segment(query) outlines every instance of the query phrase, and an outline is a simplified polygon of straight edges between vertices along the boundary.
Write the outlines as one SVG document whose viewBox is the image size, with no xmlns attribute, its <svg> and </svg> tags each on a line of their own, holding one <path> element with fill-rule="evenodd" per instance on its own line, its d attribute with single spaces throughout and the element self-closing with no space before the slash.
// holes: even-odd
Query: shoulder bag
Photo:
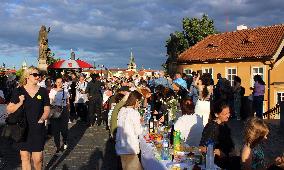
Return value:
<svg viewBox="0 0 284 170">
<path fill-rule="evenodd" d="M 63 88 L 63 93 L 62 97 L 61 106 L 53 105 L 51 105 L 49 117 L 52 118 L 60 118 L 62 114 L 63 110 L 63 106 L 65 98 L 64 100 L 64 90 Z"/>
<path fill-rule="evenodd" d="M 24 106 L 24 104 L 13 113 L 9 114 L 7 118 L 6 119 L 6 123 L 1 134 L 2 137 L 9 138 L 16 142 L 23 142 L 26 140 L 28 128 L 27 120 L 25 111 Z M 17 89 L 19 95 L 22 95 L 21 91 L 21 87 Z"/>
</svg>

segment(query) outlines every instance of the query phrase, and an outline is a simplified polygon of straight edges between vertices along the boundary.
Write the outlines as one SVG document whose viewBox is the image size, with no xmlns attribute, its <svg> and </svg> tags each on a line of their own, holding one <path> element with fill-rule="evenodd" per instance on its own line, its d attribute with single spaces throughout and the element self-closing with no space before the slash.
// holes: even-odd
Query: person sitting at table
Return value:
<svg viewBox="0 0 284 170">
<path fill-rule="evenodd" d="M 178 119 L 174 125 L 174 129 L 177 130 L 179 130 L 181 133 L 181 137 L 188 145 L 193 146 L 198 146 L 201 138 L 203 128 L 204 128 L 203 124 L 202 119 L 199 115 L 195 114 L 194 113 L 194 105 L 193 101 L 189 98 L 185 98 L 181 103 L 182 116 L 178 118 Z"/>
<path fill-rule="evenodd" d="M 135 90 L 130 93 L 128 98 L 125 103 L 124 107 L 122 107 L 118 114 L 117 127 L 116 140 L 116 144 L 115 146 L 116 152 L 121 158 L 121 162 L 123 170 L 142 170 L 142 167 L 140 162 L 139 161 L 138 155 L 140 151 L 139 142 L 139 137 L 142 133 L 142 127 L 140 121 L 140 114 L 138 111 L 138 109 L 140 105 L 140 101 L 142 98 L 142 94 Z"/>
<path fill-rule="evenodd" d="M 231 137 L 231 131 L 227 124 L 226 123 L 228 120 L 230 116 L 230 109 L 228 104 L 223 101 L 218 101 L 214 104 L 214 108 L 211 113 L 212 119 L 208 122 L 203 130 L 201 140 L 199 145 L 201 150 L 201 152 L 206 153 L 206 146 L 208 141 L 210 140 L 214 142 L 214 146 L 215 164 L 220 167 L 226 169 L 234 170 L 235 169 L 240 169 L 240 157 L 234 156 L 234 145 L 233 141 Z"/>
<path fill-rule="evenodd" d="M 245 122 L 244 139 L 244 145 L 242 151 L 241 157 L 242 163 L 242 169 L 247 170 L 261 170 L 266 168 L 267 164 L 265 161 L 264 153 L 263 149 L 260 144 L 266 139 L 269 132 L 268 126 L 265 123 L 262 119 L 254 117 L 255 118 L 248 119 L 246 123 Z"/>
</svg>

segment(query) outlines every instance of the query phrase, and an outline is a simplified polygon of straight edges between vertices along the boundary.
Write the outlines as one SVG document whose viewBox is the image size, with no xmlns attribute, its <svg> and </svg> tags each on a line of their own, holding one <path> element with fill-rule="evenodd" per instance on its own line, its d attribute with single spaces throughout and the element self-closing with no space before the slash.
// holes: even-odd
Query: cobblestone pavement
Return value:
<svg viewBox="0 0 284 170">
<path fill-rule="evenodd" d="M 92 127 L 88 127 L 83 123 L 79 122 L 75 124 L 70 124 L 69 133 L 69 148 L 58 157 L 54 156 L 55 150 L 53 139 L 49 139 L 45 145 L 44 158 L 44 166 L 46 170 L 50 169 L 77 170 L 118 170 L 118 160 L 115 154 L 114 145 L 108 139 L 108 133 L 105 128 L 96 126 Z M 276 156 L 281 155 L 284 151 L 284 135 L 280 128 L 278 121 L 269 121 L 270 133 L 267 141 L 263 145 L 266 157 L 268 161 L 272 161 Z M 0 161 L 0 169 L 11 170 L 16 169 L 20 169 L 20 160 L 18 152 L 14 150 L 10 142 L 0 138 L 0 151 L 5 167 Z M 232 131 L 232 135 L 236 148 L 237 154 L 239 154 L 242 146 L 242 141 L 243 137 L 242 132 L 244 124 L 243 122 L 234 120 L 229 122 Z"/>
<path fill-rule="evenodd" d="M 91 170 L 117 170 L 117 158 L 115 154 L 114 146 L 109 139 L 108 134 L 104 127 L 100 126 L 87 127 L 84 123 L 78 121 L 78 123 L 74 124 L 70 124 L 69 133 L 68 145 L 68 149 L 58 156 L 54 155 L 56 149 L 52 139 L 48 140 L 45 146 L 44 157 L 44 166 L 46 170 L 50 169 L 67 170 Z M 20 159 L 18 155 L 18 152 L 14 150 L 8 141 L 2 139 L 0 143 L 0 150 L 4 157 L 5 167 L 3 168 L 8 170 L 12 169 L 20 169 Z"/>
</svg>

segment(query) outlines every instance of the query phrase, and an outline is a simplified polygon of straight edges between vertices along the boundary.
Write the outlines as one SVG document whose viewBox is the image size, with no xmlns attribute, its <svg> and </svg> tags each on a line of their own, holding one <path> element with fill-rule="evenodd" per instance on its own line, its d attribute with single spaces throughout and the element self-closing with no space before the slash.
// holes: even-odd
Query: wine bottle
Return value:
<svg viewBox="0 0 284 170">
<path fill-rule="evenodd" d="M 154 118 L 152 115 L 151 118 L 149 120 L 149 133 L 154 133 Z"/>
<path fill-rule="evenodd" d="M 171 125 L 170 139 L 170 144 L 173 145 L 174 137 L 174 124 Z"/>
</svg>

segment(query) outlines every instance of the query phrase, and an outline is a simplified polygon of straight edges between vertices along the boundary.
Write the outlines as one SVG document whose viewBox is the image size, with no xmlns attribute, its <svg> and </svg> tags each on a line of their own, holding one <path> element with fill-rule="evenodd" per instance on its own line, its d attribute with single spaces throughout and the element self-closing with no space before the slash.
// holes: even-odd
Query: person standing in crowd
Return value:
<svg viewBox="0 0 284 170">
<path fill-rule="evenodd" d="M 8 104 L 12 96 L 12 93 L 14 90 L 18 85 L 16 78 L 16 75 L 15 75 L 11 73 L 9 74 L 8 74 L 6 83 L 5 84 L 4 94 L 5 96 L 6 102 L 7 100 Z"/>
<path fill-rule="evenodd" d="M 240 121 L 241 116 L 240 114 L 242 99 L 244 95 L 244 88 L 241 87 L 241 78 L 237 76 L 235 76 L 234 79 L 233 93 L 234 95 L 234 115 L 238 121 L 239 119 Z"/>
<path fill-rule="evenodd" d="M 38 86 L 45 88 L 47 87 L 46 84 L 46 76 L 42 71 L 41 74 L 39 81 Z"/>
<path fill-rule="evenodd" d="M 189 89 L 189 97 L 191 97 L 194 105 L 196 105 L 198 98 L 199 98 L 198 89 L 195 85 L 196 83 L 197 76 L 196 72 L 193 72 L 192 75 L 192 82 Z"/>
<path fill-rule="evenodd" d="M 76 111 L 78 115 L 82 121 L 87 122 L 87 104 L 88 98 L 86 93 L 85 92 L 88 83 L 85 80 L 85 76 L 86 75 L 82 74 L 79 76 L 79 80 L 76 85 L 76 91 L 75 100 L 74 102 L 76 107 Z"/>
<path fill-rule="evenodd" d="M 222 100 L 221 99 L 221 90 L 223 87 L 223 79 L 221 73 L 218 73 L 217 76 L 218 81 L 217 82 L 214 89 L 214 101 Z"/>
<path fill-rule="evenodd" d="M 118 113 L 123 106 L 124 106 L 127 99 L 128 99 L 129 91 L 130 91 L 128 86 L 122 86 L 118 91 L 116 95 L 115 96 L 115 97 L 120 94 L 122 94 L 124 96 L 114 107 L 112 113 L 111 118 L 110 133 L 112 137 L 116 137 L 117 127 L 117 121 Z"/>
<path fill-rule="evenodd" d="M 175 83 L 181 86 L 182 88 L 187 89 L 187 84 L 185 80 L 183 79 L 182 78 L 181 74 L 180 73 L 176 73 L 175 76 L 175 80 L 172 82 Z"/>
<path fill-rule="evenodd" d="M 260 144 L 261 144 L 261 142 L 267 139 L 267 136 L 269 132 L 269 129 L 265 122 L 261 119 L 255 117 L 247 120 L 245 124 L 244 137 L 244 144 L 241 155 L 242 169 L 247 170 L 261 170 L 266 169 L 267 163 L 266 165 L 263 149 Z"/>
<path fill-rule="evenodd" d="M 228 122 L 230 115 L 230 110 L 229 105 L 225 102 L 221 100 L 214 103 L 214 108 L 212 113 L 211 111 L 211 116 L 212 118 L 206 125 L 203 130 L 202 135 L 199 146 L 200 146 L 201 152 L 206 153 L 206 147 L 209 140 L 211 140 L 214 144 L 215 162 L 220 168 L 234 170 L 240 170 L 240 157 L 236 156 L 235 157 L 234 144 L 231 135 L 231 131 L 229 127 L 226 122 Z"/>
<path fill-rule="evenodd" d="M 38 81 L 39 77 L 39 70 L 35 67 L 31 66 L 23 72 L 23 74 L 20 80 L 20 87 L 14 91 L 10 102 L 7 107 L 8 114 L 14 113 L 17 110 L 23 105 L 27 122 L 27 133 L 26 138 L 23 142 L 17 143 L 17 147 L 20 151 L 20 153 L 22 164 L 22 169 L 26 170 L 31 168 L 32 170 L 31 159 L 35 170 L 41 170 L 43 161 L 43 153 L 45 141 L 45 126 L 44 122 L 48 117 L 50 110 L 50 104 L 48 94 L 45 88 L 37 86 Z"/>
<path fill-rule="evenodd" d="M 119 111 L 118 116 L 117 125 L 116 142 L 115 146 L 116 152 L 121 158 L 121 162 L 123 170 L 142 170 L 142 166 L 139 160 L 138 155 L 140 151 L 139 142 L 139 137 L 142 133 L 142 127 L 140 121 L 140 114 L 138 111 L 138 109 L 140 105 L 140 101 L 142 98 L 142 94 L 135 90 L 130 93 L 128 98 L 123 108 Z"/>
<path fill-rule="evenodd" d="M 48 91 L 48 95 L 53 86 L 53 83 L 51 79 L 50 78 L 46 78 L 45 82 L 47 91 Z"/>
<path fill-rule="evenodd" d="M 78 116 L 76 113 L 75 105 L 74 101 L 75 103 L 76 92 L 77 78 L 76 73 L 71 73 L 71 83 L 69 92 L 70 96 L 70 119 L 72 122 L 75 118 L 76 120 Z"/>
<path fill-rule="evenodd" d="M 182 79 L 186 81 L 187 85 L 187 89 L 189 89 L 192 82 L 191 79 L 187 74 L 183 73 L 182 74 Z"/>
<path fill-rule="evenodd" d="M 159 74 L 159 78 L 158 78 L 154 80 L 153 81 L 155 87 L 158 87 L 156 86 L 161 85 L 165 87 L 173 89 L 172 88 L 172 87 L 169 81 L 165 76 L 163 71 L 160 71 Z"/>
<path fill-rule="evenodd" d="M 99 75 L 97 74 L 92 74 L 91 76 L 92 80 L 93 81 L 89 82 L 86 88 L 86 92 L 88 95 L 89 103 L 89 107 L 88 122 L 90 126 L 93 126 L 95 122 L 96 117 L 97 119 L 97 125 L 100 126 L 102 122 L 102 103 L 103 99 L 102 90 L 102 86 L 104 85 L 99 79 Z"/>
<path fill-rule="evenodd" d="M 61 107 L 63 107 L 63 110 L 59 118 L 50 118 L 51 127 L 52 129 L 52 133 L 54 138 L 54 142 L 56 147 L 56 152 L 57 156 L 59 154 L 61 150 L 60 141 L 60 134 L 62 135 L 63 141 L 63 149 L 66 150 L 68 146 L 67 144 L 68 136 L 68 129 L 69 111 L 70 107 L 69 102 L 69 91 L 64 88 L 63 87 L 63 82 L 62 78 L 57 78 L 55 82 L 55 85 L 53 89 L 52 88 L 49 94 L 50 100 L 51 105 Z"/>
<path fill-rule="evenodd" d="M 210 113 L 210 102 L 211 96 L 213 92 L 213 88 L 210 84 L 211 78 L 211 74 L 207 73 L 206 73 L 201 76 L 199 74 L 196 80 L 195 85 L 199 92 L 199 97 L 196 103 L 195 110 L 195 114 L 198 114 L 202 119 L 204 127 L 208 122 Z"/>
<path fill-rule="evenodd" d="M 254 82 L 254 87 L 252 88 L 253 92 L 253 101 L 256 113 L 256 115 L 257 117 L 262 119 L 263 118 L 262 114 L 263 116 L 263 105 L 265 89 L 265 83 L 260 75 L 255 75 L 254 78 L 255 84 Z"/>
</svg>

